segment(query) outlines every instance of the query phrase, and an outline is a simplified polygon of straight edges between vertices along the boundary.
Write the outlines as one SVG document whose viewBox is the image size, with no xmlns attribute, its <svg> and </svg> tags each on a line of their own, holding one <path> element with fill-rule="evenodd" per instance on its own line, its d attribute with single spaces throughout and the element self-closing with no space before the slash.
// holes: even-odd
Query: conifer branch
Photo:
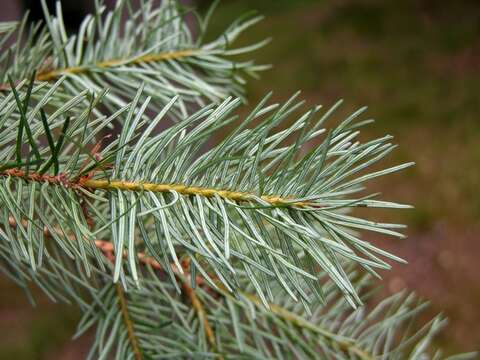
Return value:
<svg viewBox="0 0 480 360">
<path fill-rule="evenodd" d="M 275 304 L 269 304 L 269 310 L 271 310 L 273 314 L 280 316 L 279 317 L 303 330 L 307 330 L 317 334 L 325 338 L 329 341 L 336 345 L 347 354 L 353 354 L 363 360 L 374 360 L 375 357 L 359 347 L 353 339 L 343 337 L 326 330 L 316 325 L 288 310 Z M 263 305 L 260 299 L 254 295 L 246 293 L 240 292 L 241 296 L 244 297 L 254 304 L 260 307 Z M 226 292 L 224 296 L 229 296 Z"/>
<path fill-rule="evenodd" d="M 75 216 L 69 223 L 88 228 L 88 207 L 99 207 L 104 220 L 86 236 L 92 238 L 110 228 L 116 254 L 121 254 L 127 246 L 129 255 L 125 262 L 120 255 L 115 260 L 114 281 L 126 272 L 122 264 L 127 261 L 135 279 L 140 281 L 136 263 L 137 246 L 146 247 L 150 252 L 157 246 L 168 249 L 169 256 L 180 269 L 177 252 L 188 249 L 204 259 L 207 268 L 203 270 L 222 273 L 221 279 L 226 287 L 233 290 L 236 286 L 228 274 L 236 273 L 235 267 L 245 266 L 252 283 L 258 284 L 258 275 L 277 278 L 293 298 L 304 297 L 300 286 L 304 281 L 317 291 L 319 286 L 312 260 L 328 272 L 353 306 L 361 302 L 352 284 L 344 272 L 337 256 L 344 256 L 359 263 L 372 273 L 375 268 L 390 268 L 374 252 L 394 260 L 400 259 L 359 239 L 347 231 L 347 227 L 369 230 L 400 237 L 400 225 L 376 223 L 337 213 L 338 209 L 359 206 L 386 207 L 404 207 L 397 204 L 372 200 L 370 196 L 357 199 L 343 199 L 343 195 L 362 191 L 360 185 L 367 180 L 405 168 L 407 164 L 365 174 L 353 180 L 348 178 L 381 159 L 393 149 L 388 137 L 373 140 L 364 144 L 350 142 L 358 133 L 352 121 L 360 112 L 351 116 L 331 132 L 315 150 L 302 156 L 301 144 L 320 138 L 325 131 L 319 127 L 331 110 L 316 124 L 311 122 L 319 107 L 299 117 L 289 128 L 279 131 L 270 131 L 299 106 L 293 104 L 294 97 L 283 106 L 265 105 L 268 97 L 257 106 L 242 127 L 262 116 L 264 122 L 252 129 L 240 129 L 197 159 L 189 159 L 215 131 L 228 124 L 233 110 L 240 102 L 228 99 L 218 106 L 203 109 L 158 135 L 148 136 L 174 105 L 178 98 L 172 99 L 153 120 L 145 115 L 147 101 L 140 106 L 141 88 L 134 101 L 119 112 L 125 114 L 122 133 L 105 149 L 100 149 L 98 141 L 86 133 L 97 132 L 114 120 L 85 122 L 85 117 L 72 117 L 71 122 L 53 122 L 44 113 L 38 123 L 32 113 L 30 144 L 38 146 L 42 158 L 35 166 L 41 169 L 54 162 L 55 174 L 38 172 L 30 165 L 20 166 L 9 159 L 0 171 L 0 178 L 8 183 L 27 180 L 26 187 L 41 186 L 43 190 L 31 198 L 43 208 L 40 213 L 49 213 L 59 222 L 65 221 L 48 197 L 49 192 L 56 193 L 55 186 L 71 193 L 68 207 L 78 208 L 84 217 Z M 136 242 L 135 224 L 142 228 L 143 216 L 153 216 L 153 225 L 140 232 L 142 242 Z M 48 147 L 36 145 L 41 128 L 52 132 Z M 285 147 L 278 146 L 291 135 L 299 136 L 296 142 Z M 89 199 L 105 199 L 97 205 L 87 205 L 85 201 Z M 333 257 L 327 256 L 312 243 L 320 243 Z M 256 289 L 264 304 L 269 302 L 258 285 Z M 58 142 L 53 139 L 54 127 L 61 129 Z M 215 227 L 206 221 L 213 217 L 219 218 Z M 70 145 L 62 152 L 61 145 L 65 137 Z M 247 248 L 238 242 L 239 237 L 249 242 Z M 35 159 L 27 159 L 21 164 L 32 164 Z M 298 260 L 298 251 L 307 255 Z M 106 201 L 111 205 L 110 211 L 103 205 Z M 35 266 L 35 259 L 30 255 L 30 262 Z M 143 135 L 139 131 L 149 124 Z M 186 129 L 190 131 L 184 136 L 179 136 Z M 290 279 L 288 283 L 283 281 L 283 275 Z M 11 133 L 12 141 L 20 141 Z M 82 255 L 85 267 L 90 266 Z M 280 236 L 271 237 L 276 230 Z M 158 236 L 165 232 L 165 240 Z"/>
<path fill-rule="evenodd" d="M 141 192 L 146 191 L 164 193 L 174 192 L 184 195 L 196 195 L 209 198 L 217 196 L 224 199 L 239 202 L 245 202 L 253 200 L 257 195 L 253 193 L 242 192 L 190 186 L 179 184 L 166 184 L 135 182 L 112 180 L 94 180 L 86 178 L 81 178 L 76 181 L 72 181 L 63 173 L 53 176 L 32 172 L 26 173 L 20 169 L 8 169 L 0 173 L 0 177 L 6 177 L 8 176 L 21 178 L 27 181 L 32 181 L 42 183 L 48 183 L 54 185 L 59 185 L 70 188 L 77 189 L 82 188 L 86 190 L 100 190 L 116 191 L 114 190 Z M 275 195 L 261 195 L 260 198 L 266 203 L 273 206 L 282 206 L 305 207 L 311 205 L 307 202 L 301 201 L 293 201 L 294 197 L 282 197 Z"/>
<path fill-rule="evenodd" d="M 60 78 L 65 75 L 84 74 L 88 74 L 89 72 L 112 68 L 118 66 L 125 66 L 141 64 L 146 64 L 154 62 L 158 62 L 172 60 L 177 60 L 195 55 L 199 53 L 199 50 L 195 50 L 187 50 L 171 51 L 163 53 L 145 55 L 132 59 L 114 59 L 102 61 L 92 65 L 76 66 L 52 70 L 48 69 L 40 71 L 36 74 L 35 79 L 37 81 L 42 81 L 46 82 L 58 80 Z M 0 90 L 7 90 L 11 89 L 10 84 L 0 84 Z"/>
<path fill-rule="evenodd" d="M 126 104 L 125 97 L 132 97 L 143 83 L 149 95 L 155 100 L 152 105 L 158 110 L 165 104 L 165 100 L 177 94 L 183 95 L 171 117 L 178 119 L 187 114 L 187 108 L 197 108 L 209 101 L 219 102 L 231 94 L 245 99 L 245 77 L 256 77 L 259 72 L 270 68 L 264 65 L 258 65 L 251 61 L 236 61 L 234 55 L 249 53 L 265 45 L 269 41 L 263 41 L 244 47 L 236 48 L 232 45 L 243 31 L 260 21 L 261 17 L 247 17 L 233 24 L 215 40 L 208 42 L 200 41 L 204 36 L 211 13 L 204 19 L 197 17 L 197 30 L 192 30 L 183 17 L 191 10 L 181 7 L 173 1 L 164 1 L 156 9 L 151 2 L 146 2 L 139 11 L 132 11 L 131 0 L 119 0 L 113 10 L 109 11 L 99 2 L 93 14 L 89 15 L 80 26 L 77 34 L 67 34 L 60 4 L 56 8 L 56 14 L 51 14 L 43 0 L 45 23 L 28 26 L 26 17 L 21 22 L 5 26 L 5 38 L 17 36 L 11 50 L 0 55 L 0 91 L 9 91 L 8 76 L 13 77 L 16 86 L 29 77 L 33 69 L 37 71 L 36 82 L 63 80 L 63 93 L 72 95 L 87 88 L 95 93 L 109 87 L 104 103 L 110 110 Z M 122 24 L 125 15 L 129 15 L 126 23 Z M 198 35 L 198 41 L 193 40 Z"/>
<path fill-rule="evenodd" d="M 171 60 L 180 59 L 197 54 L 198 50 L 180 50 L 178 51 L 145 55 L 132 59 L 114 59 L 102 61 L 90 66 L 85 66 L 69 67 L 61 69 L 51 70 L 38 73 L 35 80 L 42 81 L 49 81 L 56 80 L 64 75 L 88 73 L 94 69 L 106 69 L 118 66 L 120 65 L 125 66 L 145 63 L 146 64 L 153 62 L 157 62 Z"/>
<path fill-rule="evenodd" d="M 129 314 L 126 296 L 122 287 L 119 283 L 115 285 L 117 296 L 118 296 L 120 309 L 128 332 L 128 337 L 131 345 L 135 360 L 142 360 L 142 355 L 139 346 L 137 338 L 135 334 L 134 325 L 131 319 Z"/>
<path fill-rule="evenodd" d="M 203 305 L 197 296 L 194 290 L 190 286 L 187 281 L 187 280 L 181 277 L 182 284 L 182 288 L 185 295 L 191 303 L 204 329 L 207 340 L 213 351 L 216 351 L 215 335 L 209 322 L 206 311 Z"/>
<path fill-rule="evenodd" d="M 198 22 L 197 33 L 185 21 L 186 10 L 174 0 L 144 0 L 136 11 L 129 0 L 119 0 L 111 12 L 98 0 L 93 14 L 85 18 L 75 35 L 67 33 L 59 2 L 54 16 L 42 0 L 45 22 L 28 27 L 26 17 L 20 23 L 0 23 L 0 117 L 0 271 L 28 292 L 30 282 L 38 286 L 50 299 L 77 305 L 83 313 L 76 336 L 96 326 L 89 358 L 210 358 L 220 356 L 251 358 L 400 359 L 439 358 L 440 352 L 430 348 L 431 340 L 446 322 L 439 316 L 419 328 L 411 325 L 426 305 L 404 292 L 392 295 L 371 309 L 362 306 L 377 270 L 391 268 L 390 262 L 403 260 L 362 238 L 364 231 L 402 238 L 402 224 L 383 223 L 348 213 L 356 207 L 405 209 L 410 206 L 377 199 L 379 194 L 367 192 L 367 181 L 407 168 L 412 162 L 382 169 L 372 168 L 395 148 L 389 135 L 362 142 L 357 135 L 372 119 L 361 120 L 363 107 L 333 126 L 327 123 L 342 101 L 325 110 L 319 105 L 300 112 L 304 103 L 295 95 L 282 104 L 271 104 L 269 94 L 241 120 L 235 111 L 245 98 L 245 79 L 269 67 L 238 59 L 237 54 L 248 54 L 266 44 L 268 40 L 236 49 L 232 44 L 244 30 L 257 23 L 262 17 L 240 17 L 216 39 L 206 42 L 204 36 L 215 5 Z"/>
<path fill-rule="evenodd" d="M 376 358 L 359 347 L 354 339 L 343 337 L 333 333 L 278 305 L 271 303 L 267 305 L 269 311 L 302 330 L 310 331 L 323 337 L 339 348 L 347 354 L 352 354 L 363 360 L 372 360 Z M 213 351 L 217 348 L 213 330 L 209 322 L 206 310 L 194 290 L 189 284 L 189 279 L 183 275 L 175 265 L 171 264 L 171 268 L 177 277 L 181 280 L 182 284 L 183 293 L 190 301 L 203 326 L 207 340 Z M 141 352 L 138 345 L 138 341 L 135 335 L 134 326 L 128 313 L 128 308 L 125 293 L 121 285 L 117 283 L 115 287 L 119 299 L 119 303 L 128 332 L 128 336 L 134 352 L 136 360 L 142 359 Z M 214 275 L 210 274 L 210 276 L 215 282 L 216 287 L 211 287 L 200 278 L 194 280 L 204 288 L 223 297 L 232 298 L 230 293 Z M 106 258 L 112 263 L 115 261 L 114 248 L 110 241 L 102 240 L 95 240 L 95 246 L 100 249 Z M 137 253 L 137 257 L 142 264 L 165 273 L 164 267 L 157 261 L 144 253 Z M 265 306 L 259 298 L 252 294 L 240 291 L 239 295 L 253 304 L 261 308 Z M 16 222 L 14 218 L 10 216 L 9 221 L 11 228 L 16 228 Z M 183 270 L 188 270 L 190 262 L 182 264 Z M 44 229 L 45 237 L 51 237 L 48 229 Z M 22 226 L 26 227 L 28 222 L 23 219 Z M 125 250 L 123 257 L 127 258 L 128 254 Z M 70 236 L 71 241 L 75 240 L 74 236 Z M 56 229 L 56 233 L 60 233 L 60 229 Z"/>
<path fill-rule="evenodd" d="M 92 190 L 100 189 L 107 190 L 123 190 L 141 192 L 141 191 L 162 192 L 170 192 L 174 191 L 183 195 L 196 195 L 211 198 L 216 196 L 233 201 L 240 202 L 250 201 L 258 195 L 252 193 L 223 190 L 183 185 L 181 184 L 158 184 L 152 183 L 130 182 L 111 180 L 85 180 L 79 185 Z M 308 202 L 297 201 L 291 200 L 296 197 L 281 197 L 277 195 L 261 195 L 260 198 L 266 203 L 273 206 L 295 206 L 300 207 L 309 205 Z"/>
<path fill-rule="evenodd" d="M 276 317 L 298 329 L 300 334 L 311 333 L 324 339 L 332 349 L 336 349 L 353 358 L 364 360 L 372 360 L 378 357 L 359 346 L 358 340 L 352 337 L 340 335 L 309 320 L 284 307 L 271 303 L 266 307 L 256 295 L 240 290 L 239 295 L 241 300 L 250 303 L 269 316 Z M 214 275 L 215 287 L 211 287 L 201 279 L 197 279 L 198 286 L 195 290 L 188 286 L 187 278 L 182 275 L 174 264 L 170 264 L 171 269 L 182 281 L 182 288 L 185 294 L 190 300 L 204 328 L 209 343 L 214 351 L 216 347 L 215 337 L 208 320 L 208 316 L 205 308 L 196 292 L 214 293 L 223 298 L 237 301 Z M 133 323 L 129 314 L 125 314 L 126 303 L 124 298 L 125 294 L 120 284 L 115 284 L 119 301 L 128 333 L 128 337 L 134 351 L 135 358 L 139 359 L 139 346 L 133 331 Z M 95 246 L 100 249 L 109 262 L 114 262 L 115 258 L 113 246 L 111 242 L 103 240 L 95 240 Z M 167 273 L 162 264 L 142 252 L 138 256 L 139 261 L 148 268 L 157 270 L 163 273 Z M 17 226 L 15 219 L 10 218 L 10 225 L 13 229 Z M 368 326 L 367 318 L 361 323 L 360 328 Z M 43 229 L 47 237 L 53 238 L 48 229 Z M 400 311 L 398 317 L 399 321 L 407 315 Z M 26 227 L 29 221 L 23 220 L 21 225 Z M 397 320 L 393 320 L 393 325 L 398 326 Z M 75 241 L 75 236 L 70 236 L 71 241 Z M 129 253 L 125 252 L 122 256 L 127 257 Z M 372 314 L 379 311 L 372 309 Z M 187 265 L 184 270 L 189 270 Z M 435 325 L 436 330 L 440 325 Z M 61 232 L 58 228 L 55 232 Z M 210 304 L 208 308 L 213 310 Z M 332 323 L 334 324 L 339 320 L 338 319 Z M 135 293 L 135 289 L 130 291 Z M 119 289 L 122 293 L 118 294 Z"/>
</svg>

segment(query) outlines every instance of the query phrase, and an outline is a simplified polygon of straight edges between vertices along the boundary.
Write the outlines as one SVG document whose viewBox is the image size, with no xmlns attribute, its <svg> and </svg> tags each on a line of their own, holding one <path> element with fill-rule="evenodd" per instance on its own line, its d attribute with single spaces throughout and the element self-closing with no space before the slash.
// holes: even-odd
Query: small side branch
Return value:
<svg viewBox="0 0 480 360">
<path fill-rule="evenodd" d="M 81 66 L 69 67 L 51 70 L 45 70 L 41 71 L 36 75 L 35 80 L 45 82 L 57 80 L 59 78 L 64 75 L 83 74 L 91 72 L 96 69 L 101 69 L 103 70 L 123 65 L 126 66 L 136 65 L 144 63 L 152 63 L 185 58 L 193 56 L 199 53 L 199 50 L 187 49 L 188 50 L 183 50 L 154 54 L 149 54 L 131 59 L 116 59 L 108 60 L 89 65 Z M 0 91 L 7 91 L 11 89 L 10 84 L 4 83 L 6 84 L 0 84 Z"/>
<path fill-rule="evenodd" d="M 119 299 L 119 306 L 122 313 L 123 319 L 126 326 L 127 327 L 128 337 L 130 343 L 136 360 L 142 360 L 142 354 L 138 343 L 138 339 L 135 334 L 134 327 L 128 311 L 127 300 L 123 289 L 121 285 L 117 283 L 115 286 L 118 299 Z"/>
<path fill-rule="evenodd" d="M 89 65 L 63 68 L 45 72 L 41 72 L 36 76 L 36 80 L 41 81 L 51 81 L 57 79 L 63 75 L 87 73 L 95 69 L 106 69 L 123 65 L 133 65 L 143 63 L 150 63 L 163 61 L 183 58 L 195 55 L 199 51 L 193 50 L 181 50 L 179 51 L 169 52 L 154 54 L 149 54 L 131 59 L 116 59 L 108 60 Z"/>
<path fill-rule="evenodd" d="M 362 349 L 358 347 L 352 339 L 337 335 L 318 326 L 310 322 L 290 311 L 282 307 L 275 304 L 269 304 L 270 311 L 286 321 L 302 329 L 305 329 L 320 335 L 332 342 L 337 344 L 345 353 L 356 355 L 359 359 L 366 360 L 374 360 L 375 358 Z M 251 302 L 258 306 L 263 306 L 261 300 L 252 294 L 241 293 L 241 295 L 248 299 Z M 227 292 L 224 296 L 230 296 Z"/>
<path fill-rule="evenodd" d="M 216 346 L 215 335 L 209 323 L 206 311 L 203 305 L 193 289 L 190 286 L 185 278 L 179 277 L 182 282 L 182 289 L 185 295 L 190 301 L 198 317 L 204 328 L 207 340 L 210 346 L 214 350 L 216 350 Z"/>
</svg>

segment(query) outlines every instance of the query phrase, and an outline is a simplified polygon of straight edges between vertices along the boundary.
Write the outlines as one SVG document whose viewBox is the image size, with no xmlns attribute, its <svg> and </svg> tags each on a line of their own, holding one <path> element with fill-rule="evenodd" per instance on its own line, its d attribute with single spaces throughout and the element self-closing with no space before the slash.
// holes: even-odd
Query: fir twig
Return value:
<svg viewBox="0 0 480 360">
<path fill-rule="evenodd" d="M 126 296 L 124 291 L 121 285 L 117 283 L 115 286 L 117 295 L 119 300 L 119 306 L 122 313 L 123 319 L 127 328 L 128 333 L 128 337 L 133 351 L 135 360 L 142 360 L 142 354 L 138 342 L 138 340 L 135 334 L 134 325 L 131 319 L 129 314 Z"/>
<path fill-rule="evenodd" d="M 216 351 L 217 346 L 215 340 L 215 335 L 209 322 L 206 311 L 204 307 L 194 291 L 188 283 L 188 280 L 182 276 L 176 275 L 179 276 L 182 282 L 182 288 L 185 295 L 189 300 L 195 311 L 203 327 L 208 342 L 213 351 Z M 221 357 L 218 359 L 222 359 Z"/>
<path fill-rule="evenodd" d="M 181 50 L 173 52 L 169 52 L 154 54 L 149 54 L 131 59 L 114 59 L 102 61 L 91 65 L 69 67 L 52 70 L 48 69 L 44 69 L 43 71 L 39 71 L 34 78 L 37 81 L 42 81 L 46 82 L 58 80 L 60 78 L 65 75 L 74 75 L 87 74 L 93 71 L 98 71 L 120 66 L 125 66 L 151 63 L 172 60 L 176 60 L 197 55 L 198 50 L 193 49 L 191 50 Z M 8 84 L 0 84 L 0 90 L 11 90 L 14 83 L 12 82 Z"/>
<path fill-rule="evenodd" d="M 257 194 L 245 192 L 241 192 L 209 188 L 198 187 L 179 184 L 165 184 L 123 181 L 113 180 L 94 180 L 86 178 L 81 178 L 76 181 L 69 181 L 65 174 L 60 174 L 60 176 L 51 176 L 40 173 L 31 172 L 27 173 L 22 170 L 16 169 L 8 169 L 0 173 L 0 177 L 7 176 L 18 177 L 29 181 L 54 184 L 70 187 L 76 189 L 83 188 L 87 190 L 101 190 L 116 191 L 114 190 L 141 192 L 145 191 L 167 193 L 174 191 L 183 195 L 196 195 L 211 198 L 217 196 L 224 199 L 239 202 L 245 202 L 250 201 L 255 198 Z M 281 197 L 277 195 L 261 195 L 260 198 L 265 202 L 273 206 L 281 206 L 304 207 L 309 206 L 310 202 L 300 201 L 295 201 L 295 196 L 285 197 Z"/>
<path fill-rule="evenodd" d="M 197 53 L 197 50 L 180 50 L 178 51 L 161 53 L 157 54 L 150 54 L 131 59 L 114 59 L 102 61 L 92 65 L 88 66 L 69 67 L 65 68 L 41 72 L 36 76 L 36 80 L 41 81 L 50 81 L 55 80 L 65 75 L 88 73 L 94 69 L 107 69 L 121 65 L 124 66 L 140 64 L 147 64 L 153 62 L 157 62 L 177 59 L 181 59 L 186 57 L 193 56 Z"/>
</svg>

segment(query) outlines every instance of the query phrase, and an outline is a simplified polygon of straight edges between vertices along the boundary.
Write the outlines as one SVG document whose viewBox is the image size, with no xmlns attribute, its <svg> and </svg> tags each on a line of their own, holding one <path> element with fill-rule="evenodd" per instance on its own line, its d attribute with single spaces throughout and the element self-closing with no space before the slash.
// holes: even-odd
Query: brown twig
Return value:
<svg viewBox="0 0 480 360">
<path fill-rule="evenodd" d="M 197 296 L 195 292 L 188 283 L 188 280 L 183 277 L 179 277 L 182 283 L 182 289 L 185 295 L 190 301 L 200 321 L 203 325 L 205 332 L 206 337 L 209 344 L 214 351 L 218 347 L 216 346 L 215 335 L 211 326 L 210 326 L 206 311 L 202 303 Z"/>
<path fill-rule="evenodd" d="M 135 334 L 134 326 L 130 317 L 125 293 L 121 285 L 118 283 L 115 285 L 117 294 L 119 301 L 120 310 L 121 310 L 125 325 L 126 325 L 128 334 L 128 338 L 133 350 L 134 356 L 136 360 L 142 360 L 142 354 L 138 343 L 138 339 Z"/>
<path fill-rule="evenodd" d="M 32 172 L 27 173 L 24 171 L 16 168 L 12 168 L 4 171 L 0 173 L 0 177 L 14 177 L 21 178 L 25 180 L 33 182 L 48 183 L 52 185 L 61 185 L 65 187 L 77 187 L 79 183 L 70 181 L 64 173 L 60 173 L 56 175 L 41 174 Z"/>
</svg>

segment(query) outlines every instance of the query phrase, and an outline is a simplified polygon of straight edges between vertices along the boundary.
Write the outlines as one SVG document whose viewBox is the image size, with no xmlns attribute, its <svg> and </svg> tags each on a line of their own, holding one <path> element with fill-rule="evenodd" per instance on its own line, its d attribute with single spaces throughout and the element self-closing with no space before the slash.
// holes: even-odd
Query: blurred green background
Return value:
<svg viewBox="0 0 480 360">
<path fill-rule="evenodd" d="M 410 265 L 394 264 L 394 270 L 384 274 L 383 293 L 394 292 L 406 287 L 431 300 L 430 315 L 442 312 L 451 319 L 449 326 L 436 340 L 448 353 L 480 349 L 480 260 L 480 167 L 480 100 L 480 1 L 437 1 L 429 0 L 379 1 L 343 0 L 334 2 L 301 0 L 230 0 L 221 2 L 212 21 L 212 33 L 218 33 L 242 13 L 254 9 L 266 15 L 266 19 L 243 36 L 240 42 L 246 44 L 272 36 L 274 41 L 256 53 L 257 62 L 274 64 L 274 68 L 264 73 L 260 79 L 249 82 L 249 99 L 251 106 L 272 89 L 276 100 L 284 100 L 300 88 L 309 105 L 320 104 L 327 106 L 344 97 L 345 103 L 335 119 L 364 105 L 369 105 L 368 115 L 378 121 L 366 131 L 366 137 L 393 134 L 400 147 L 383 165 L 415 160 L 418 165 L 405 171 L 371 183 L 371 189 L 383 192 L 386 199 L 414 204 L 415 210 L 376 213 L 378 217 L 407 224 L 408 240 L 397 240 L 369 237 L 374 241 L 408 260 Z M 84 357 L 88 348 L 88 336 L 71 343 L 70 339 L 78 315 L 73 309 L 52 304 L 39 294 L 39 307 L 33 309 L 16 287 L 2 279 L 0 287 L 0 359 L 75 359 Z M 199 1 L 200 9 L 206 9 L 210 1 Z"/>
</svg>

